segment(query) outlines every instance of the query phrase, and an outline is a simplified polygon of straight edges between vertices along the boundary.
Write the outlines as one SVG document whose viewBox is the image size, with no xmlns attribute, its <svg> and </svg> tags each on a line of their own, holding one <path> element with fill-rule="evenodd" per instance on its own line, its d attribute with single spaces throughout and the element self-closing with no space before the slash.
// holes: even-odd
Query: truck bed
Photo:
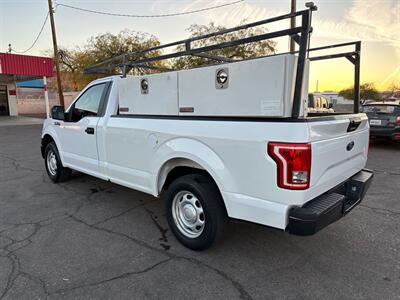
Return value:
<svg viewBox="0 0 400 300">
<path fill-rule="evenodd" d="M 159 187 L 151 184 L 156 181 L 158 169 L 171 153 L 194 161 L 212 175 L 219 187 L 224 198 L 229 216 L 280 228 L 285 228 L 289 209 L 293 206 L 300 206 L 339 184 L 364 168 L 367 160 L 369 128 L 365 114 L 318 117 L 299 119 L 220 118 L 164 116 L 116 115 L 109 118 L 103 135 L 105 148 L 99 151 L 100 161 L 107 162 L 111 182 L 116 178 L 126 178 L 120 183 L 158 196 Z M 279 188 L 276 183 L 277 179 L 276 163 L 267 153 L 267 144 L 272 141 L 290 143 L 310 143 L 312 156 L 311 181 L 309 189 L 296 191 Z M 357 128 L 349 128 L 350 122 L 357 120 Z M 352 149 L 347 150 L 348 143 L 353 143 Z M 140 183 L 133 186 L 129 184 L 133 182 Z M 191 149 L 189 154 L 186 149 Z"/>
</svg>

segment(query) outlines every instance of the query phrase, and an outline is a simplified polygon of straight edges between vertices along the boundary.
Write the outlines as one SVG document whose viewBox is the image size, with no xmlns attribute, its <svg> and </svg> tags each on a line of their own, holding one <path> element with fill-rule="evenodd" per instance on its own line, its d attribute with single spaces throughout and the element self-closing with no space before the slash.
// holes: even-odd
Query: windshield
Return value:
<svg viewBox="0 0 400 300">
<path fill-rule="evenodd" d="M 395 110 L 396 106 L 390 105 L 366 105 L 361 109 L 366 113 L 376 113 L 389 114 L 393 114 Z"/>
</svg>

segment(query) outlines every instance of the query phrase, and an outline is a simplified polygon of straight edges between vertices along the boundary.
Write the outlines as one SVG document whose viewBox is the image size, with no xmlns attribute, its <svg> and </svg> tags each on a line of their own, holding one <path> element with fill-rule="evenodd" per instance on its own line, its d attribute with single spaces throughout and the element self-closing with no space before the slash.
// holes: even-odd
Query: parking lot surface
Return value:
<svg viewBox="0 0 400 300">
<path fill-rule="evenodd" d="M 365 200 L 347 216 L 314 236 L 308 237 L 293 236 L 278 230 L 247 223 L 233 222 L 229 224 L 223 239 L 205 252 L 193 252 L 180 245 L 172 235 L 167 225 L 162 201 L 142 193 L 78 173 L 70 181 L 55 185 L 48 179 L 40 153 L 40 125 L 26 126 L 0 126 L 0 299 L 128 299 L 151 298 L 174 299 L 204 298 L 256 299 L 400 299 L 400 145 L 384 142 L 375 142 L 371 145 L 368 167 L 375 171 L 375 178 Z"/>
</svg>

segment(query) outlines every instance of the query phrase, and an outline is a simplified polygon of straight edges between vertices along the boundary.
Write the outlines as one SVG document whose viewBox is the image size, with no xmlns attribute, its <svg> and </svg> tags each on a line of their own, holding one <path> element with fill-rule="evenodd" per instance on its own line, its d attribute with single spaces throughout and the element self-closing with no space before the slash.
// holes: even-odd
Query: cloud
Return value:
<svg viewBox="0 0 400 300">
<path fill-rule="evenodd" d="M 380 84 L 380 85 L 384 85 L 388 83 L 390 83 L 390 81 L 391 79 L 400 78 L 400 65 L 398 65 L 394 70 L 394 71 L 387 76 Z"/>
<path fill-rule="evenodd" d="M 376 0 L 372 1 L 360 0 L 353 0 L 340 21 L 319 18 L 318 12 L 314 14 L 313 23 L 315 29 L 314 34 L 315 37 L 324 37 L 336 39 L 342 39 L 345 37 L 349 39 L 361 39 L 365 41 L 372 41 L 385 42 L 400 48 L 400 0 Z M 271 2 L 270 7 L 261 4 L 244 1 L 244 2 L 230 6 L 205 12 L 200 16 L 207 22 L 214 22 L 220 25 L 229 26 L 237 25 L 242 20 L 255 21 L 282 14 L 288 13 L 288 10 L 282 9 L 282 5 L 276 4 L 279 2 Z M 207 1 L 203 0 L 187 1 L 173 1 L 157 0 L 153 2 L 151 10 L 158 13 L 168 7 L 168 11 L 177 11 L 182 12 L 229 3 L 234 0 L 217 0 Z M 272 30 L 276 25 L 272 23 L 268 25 Z"/>
<path fill-rule="evenodd" d="M 315 29 L 314 36 L 327 38 L 342 39 L 345 37 L 349 39 L 361 39 L 365 41 L 384 42 L 400 48 L 400 1 L 396 0 L 376 0 L 372 1 L 358 0 L 354 0 L 340 21 L 322 19 L 318 16 L 318 12 L 314 14 L 313 25 Z M 227 26 L 232 26 L 237 24 L 240 20 L 245 19 L 249 21 L 254 21 L 287 13 L 289 11 L 277 8 L 270 9 L 246 2 L 221 10 L 210 11 L 205 18 Z M 227 1 L 212 1 L 214 3 L 229 2 Z M 193 1 L 198 3 L 200 1 Z"/>
<path fill-rule="evenodd" d="M 377 1 L 363 1 L 357 0 L 352 3 L 350 8 L 341 21 L 336 22 L 331 20 L 326 21 L 316 18 L 316 35 L 333 38 L 357 38 L 365 41 L 384 42 L 396 47 L 400 47 L 400 2 L 395 0 Z"/>
<path fill-rule="evenodd" d="M 219 9 L 209 11 L 204 17 L 208 23 L 212 21 L 219 25 L 222 25 L 228 27 L 238 25 L 242 20 L 246 20 L 250 22 L 276 16 L 281 14 L 285 14 L 289 12 L 282 9 L 279 9 L 275 6 L 272 10 L 267 8 L 258 6 L 245 1 L 239 4 Z M 226 1 L 217 0 L 209 2 L 210 6 L 232 2 L 228 0 Z"/>
<path fill-rule="evenodd" d="M 313 39 L 316 43 L 319 39 L 335 42 L 340 42 L 346 40 L 361 40 L 364 42 L 377 42 L 394 48 L 395 56 L 393 68 L 389 75 L 383 80 L 381 84 L 385 84 L 394 78 L 399 78 L 400 62 L 400 0 L 376 0 L 372 1 L 362 0 L 348 0 L 349 4 L 343 12 L 343 16 L 339 16 L 340 18 L 331 19 L 322 17 L 316 12 L 313 16 Z M 229 27 L 237 25 L 240 21 L 245 20 L 250 22 L 288 13 L 289 8 L 286 2 L 284 5 L 277 1 L 272 1 L 265 5 L 266 1 L 261 1 L 253 2 L 245 1 L 241 3 L 219 9 L 211 10 L 196 16 L 205 23 L 213 21 L 218 25 Z M 231 2 L 234 0 L 217 0 L 207 1 L 203 0 L 187 1 L 180 1 L 168 2 L 164 0 L 154 1 L 153 10 L 158 11 L 167 7 L 171 10 L 176 11 L 185 11 L 218 5 Z M 283 26 L 288 26 L 289 22 L 286 20 L 279 23 L 275 23 L 267 24 L 267 28 L 271 31 L 282 29 Z M 287 44 L 279 42 L 278 47 L 286 50 Z"/>
<path fill-rule="evenodd" d="M 353 0 L 340 20 L 325 19 L 318 16 L 318 12 L 314 13 L 313 22 L 314 31 L 313 35 L 313 39 L 335 40 L 339 41 L 348 40 L 361 40 L 365 42 L 379 42 L 392 47 L 395 51 L 395 63 L 392 71 L 380 84 L 386 84 L 392 79 L 400 77 L 400 0 L 376 0 L 372 1 L 358 0 Z M 246 2 L 242 4 L 233 6 L 221 11 L 217 10 L 208 12 L 210 13 L 205 17 L 208 21 L 214 21 L 218 24 L 229 26 L 234 26 L 241 20 L 255 21 L 282 14 L 289 13 L 276 6 L 271 9 Z M 271 23 L 267 26 L 271 31 L 281 29 L 282 23 L 278 24 Z"/>
<path fill-rule="evenodd" d="M 382 42 L 394 47 L 396 54 L 396 58 L 397 64 L 394 64 L 393 71 L 379 84 L 383 85 L 391 81 L 391 79 L 400 78 L 400 1 L 396 0 L 376 1 L 364 1 L 356 0 L 346 18 L 346 19 L 350 24 L 354 20 L 356 26 L 362 26 L 361 31 L 363 34 L 362 39 L 368 41 L 375 41 Z"/>
</svg>

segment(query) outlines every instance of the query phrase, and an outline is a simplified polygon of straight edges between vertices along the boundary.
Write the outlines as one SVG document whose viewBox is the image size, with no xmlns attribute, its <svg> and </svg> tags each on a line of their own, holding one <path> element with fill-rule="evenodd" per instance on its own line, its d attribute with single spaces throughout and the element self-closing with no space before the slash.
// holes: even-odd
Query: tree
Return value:
<svg viewBox="0 0 400 300">
<path fill-rule="evenodd" d="M 89 39 L 86 45 L 82 47 L 76 47 L 72 49 L 60 48 L 60 66 L 62 74 L 63 84 L 64 90 L 80 90 L 91 81 L 105 75 L 83 74 L 84 69 L 107 59 L 123 54 L 131 52 L 137 52 L 152 47 L 160 45 L 160 41 L 154 36 L 146 33 L 127 30 L 124 30 L 115 35 L 110 33 L 100 34 Z M 110 75 L 115 74 L 118 70 L 108 70 Z M 154 51 L 148 56 L 161 54 L 158 51 Z M 132 70 L 133 74 L 139 70 Z"/>
<path fill-rule="evenodd" d="M 160 40 L 156 37 L 147 33 L 125 30 L 115 34 L 107 33 L 98 35 L 90 38 L 84 46 L 70 49 L 64 48 L 60 48 L 60 65 L 64 91 L 79 91 L 91 81 L 97 78 L 115 74 L 121 70 L 111 69 L 104 74 L 84 74 L 84 69 L 111 58 L 128 53 L 136 53 L 146 49 L 160 45 Z M 231 47 L 219 50 L 210 51 L 208 54 L 234 59 L 242 59 L 275 53 L 276 42 L 266 40 L 259 42 Z M 261 29 L 248 28 L 249 29 L 210 38 L 205 40 L 197 41 L 193 43 L 193 47 L 200 47 L 208 45 L 256 35 L 266 32 Z M 212 60 L 204 58 L 190 56 L 175 59 L 168 63 L 164 61 L 156 61 L 148 65 L 164 68 L 168 67 L 177 68 L 187 68 L 209 64 Z M 212 23 L 211 23 L 207 25 L 192 25 L 188 29 L 192 37 L 193 37 L 225 29 Z M 157 50 L 150 53 L 129 56 L 131 61 L 159 55 L 161 54 L 161 50 Z M 134 68 L 129 73 L 134 75 L 157 72 L 153 70 Z M 50 80 L 48 88 L 52 89 L 52 84 Z M 51 51 L 47 51 L 47 55 L 51 55 Z M 184 48 L 178 47 L 178 52 Z"/>
<path fill-rule="evenodd" d="M 360 85 L 360 99 L 361 101 L 370 100 L 380 100 L 381 98 L 380 94 L 375 87 L 373 83 L 365 83 Z M 354 98 L 354 87 L 350 87 L 345 89 L 344 89 L 339 92 L 339 96 L 341 96 L 346 99 L 353 100 Z"/>
<path fill-rule="evenodd" d="M 395 96 L 400 97 L 400 82 L 394 82 L 388 87 L 388 91 L 392 93 L 392 96 Z"/>
<path fill-rule="evenodd" d="M 222 57 L 230 59 L 242 59 L 251 58 L 264 55 L 274 54 L 276 51 L 276 42 L 269 40 L 262 41 L 230 47 L 222 49 L 214 50 L 207 52 L 207 54 L 219 57 Z M 196 48 L 239 39 L 257 35 L 265 33 L 266 31 L 259 28 L 250 28 L 222 35 L 215 36 L 197 41 L 192 42 L 192 48 Z M 215 61 L 204 57 L 187 56 L 177 58 L 172 61 L 172 67 L 178 69 L 196 67 L 216 62 Z M 207 25 L 192 25 L 186 30 L 190 32 L 190 37 L 195 37 L 227 29 L 222 26 L 217 26 L 212 22 Z M 177 47 L 178 51 L 184 51 L 184 45 Z M 243 24 L 244 20 L 240 23 Z"/>
<path fill-rule="evenodd" d="M 152 47 L 159 46 L 160 42 L 157 37 L 154 36 L 147 33 L 125 30 L 116 35 L 109 33 L 99 35 L 90 39 L 84 50 L 89 56 L 85 58 L 90 60 L 92 65 L 103 61 L 113 57 L 127 53 L 135 53 Z M 154 51 L 147 56 L 151 56 L 159 55 L 160 51 Z M 135 59 L 144 58 L 143 54 L 135 57 Z"/>
</svg>

